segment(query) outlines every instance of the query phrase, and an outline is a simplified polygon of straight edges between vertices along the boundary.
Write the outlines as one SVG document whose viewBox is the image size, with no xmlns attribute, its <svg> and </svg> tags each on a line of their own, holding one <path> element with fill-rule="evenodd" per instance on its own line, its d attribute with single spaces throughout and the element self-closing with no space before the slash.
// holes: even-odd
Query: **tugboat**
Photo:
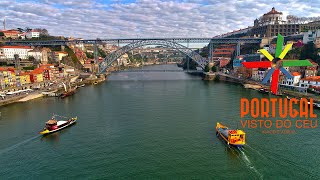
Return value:
<svg viewBox="0 0 320 180">
<path fill-rule="evenodd" d="M 239 148 L 242 148 L 245 143 L 245 132 L 242 130 L 234 130 L 230 129 L 226 126 L 223 125 L 218 122 L 217 121 L 216 130 L 216 135 L 221 137 L 223 141 L 224 141 L 229 145 Z"/>
<path fill-rule="evenodd" d="M 69 118 L 57 115 L 53 115 L 51 119 L 46 122 L 46 125 L 44 129 L 39 133 L 43 135 L 44 135 L 56 132 L 67 127 L 76 123 L 77 119 L 77 117 Z M 68 120 L 57 120 L 56 117 L 58 116 L 62 118 L 66 118 Z"/>
</svg>

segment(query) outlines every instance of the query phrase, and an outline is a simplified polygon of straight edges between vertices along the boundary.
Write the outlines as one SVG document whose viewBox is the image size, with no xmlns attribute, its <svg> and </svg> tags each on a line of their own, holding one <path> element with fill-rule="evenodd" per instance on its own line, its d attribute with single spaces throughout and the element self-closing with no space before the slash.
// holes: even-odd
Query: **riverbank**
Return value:
<svg viewBox="0 0 320 180">
<path fill-rule="evenodd" d="M 18 102 L 24 102 L 35 99 L 36 99 L 44 96 L 43 95 L 42 93 L 34 93 L 36 94 L 31 94 L 26 96 L 26 97 L 23 98 L 18 100 Z"/>
<path fill-rule="evenodd" d="M 0 102 L 0 106 L 3 106 L 15 103 L 21 103 L 36 99 L 44 97 L 48 97 L 43 94 L 43 92 L 47 92 L 47 89 L 39 89 L 41 90 L 36 90 L 31 93 L 24 94 L 8 97 L 5 99 L 1 99 Z M 82 81 L 73 83 L 72 86 L 76 86 L 80 87 L 84 85 L 97 84 L 107 80 L 106 76 L 102 76 L 98 78 L 92 78 L 86 79 Z M 55 91 L 57 92 L 65 90 L 63 89 L 65 88 L 61 87 L 56 86 L 56 87 L 50 89 L 51 92 Z"/>
<path fill-rule="evenodd" d="M 230 83 L 235 83 L 240 84 L 244 87 L 242 88 L 257 90 L 257 91 L 261 89 L 262 88 L 266 89 L 270 89 L 270 86 L 263 84 L 262 84 L 259 82 L 248 80 L 242 80 L 234 78 L 234 79 L 227 78 L 223 76 L 220 75 L 222 74 L 214 74 L 214 77 L 211 73 L 212 78 L 208 78 L 204 80 L 217 80 Z M 315 94 L 309 93 L 303 93 L 295 91 L 285 89 L 281 89 L 281 93 L 283 97 L 289 96 L 290 97 L 301 98 L 305 98 L 309 99 L 311 98 L 315 101 L 316 101 L 320 102 L 320 97 Z"/>
</svg>

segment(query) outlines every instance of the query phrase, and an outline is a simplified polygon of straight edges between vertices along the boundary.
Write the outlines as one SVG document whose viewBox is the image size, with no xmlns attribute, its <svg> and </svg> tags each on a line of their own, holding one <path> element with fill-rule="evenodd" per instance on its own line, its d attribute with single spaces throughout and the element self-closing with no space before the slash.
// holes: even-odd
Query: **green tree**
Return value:
<svg viewBox="0 0 320 180">
<path fill-rule="evenodd" d="M 309 44 L 305 44 L 302 48 L 300 56 L 300 59 L 310 59 L 318 63 L 320 63 L 320 57 L 318 55 L 318 51 L 314 43 L 312 42 L 307 43 Z"/>
<path fill-rule="evenodd" d="M 27 27 L 25 28 L 25 32 L 28 32 L 32 30 L 31 28 Z"/>
<path fill-rule="evenodd" d="M 209 50 L 208 46 L 206 46 L 202 48 L 201 51 L 200 55 L 203 57 L 208 57 L 209 51 Z"/>
<path fill-rule="evenodd" d="M 0 37 L 5 36 L 3 32 L 0 32 Z"/>
<path fill-rule="evenodd" d="M 34 65 L 36 65 L 40 63 L 34 56 L 28 56 L 28 60 L 33 62 Z"/>
<path fill-rule="evenodd" d="M 88 58 L 93 59 L 94 57 L 94 55 L 92 53 L 86 52 L 85 53 L 87 57 Z"/>
<path fill-rule="evenodd" d="M 17 28 L 17 30 L 21 33 L 25 31 L 21 28 Z"/>
<path fill-rule="evenodd" d="M 99 57 L 100 55 L 103 59 L 104 58 L 106 57 L 106 53 L 101 49 L 99 47 L 98 51 Z"/>
<path fill-rule="evenodd" d="M 211 72 L 217 72 L 217 67 L 216 66 L 212 66 L 211 70 L 213 71 Z"/>
<path fill-rule="evenodd" d="M 208 64 L 205 66 L 205 67 L 204 71 L 207 72 L 211 71 L 210 70 L 210 68 Z"/>
</svg>

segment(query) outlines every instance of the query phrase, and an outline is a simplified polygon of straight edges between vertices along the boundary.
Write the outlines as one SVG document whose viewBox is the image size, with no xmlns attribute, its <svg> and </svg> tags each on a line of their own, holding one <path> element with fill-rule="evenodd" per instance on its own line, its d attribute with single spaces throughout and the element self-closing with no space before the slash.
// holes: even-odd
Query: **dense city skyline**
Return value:
<svg viewBox="0 0 320 180">
<path fill-rule="evenodd" d="M 229 0 L 221 1 L 201 0 L 179 1 L 153 0 L 155 1 L 143 0 L 107 0 L 109 1 L 99 0 L 68 1 L 58 0 L 18 0 L 13 2 L 10 0 L 2 0 L 0 3 L 0 14 L 1 22 L 5 16 L 6 18 L 7 29 L 31 27 L 29 28 L 46 28 L 51 35 L 56 35 L 89 38 L 101 38 L 154 37 L 179 37 L 183 36 L 196 37 L 210 37 L 253 25 L 253 20 L 259 17 L 274 7 L 279 11 L 283 12 L 284 18 L 288 15 L 303 16 L 318 16 L 320 11 L 320 6 L 316 6 L 320 1 L 309 1 L 299 2 L 295 0 L 276 1 L 272 0 L 267 2 L 261 0 L 255 1 L 233 1 Z"/>
</svg>

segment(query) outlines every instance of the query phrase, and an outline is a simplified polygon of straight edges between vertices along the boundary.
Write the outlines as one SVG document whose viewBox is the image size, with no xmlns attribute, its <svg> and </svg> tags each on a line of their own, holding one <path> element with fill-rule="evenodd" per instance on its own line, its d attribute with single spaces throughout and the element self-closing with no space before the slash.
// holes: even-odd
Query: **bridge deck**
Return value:
<svg viewBox="0 0 320 180">
<path fill-rule="evenodd" d="M 200 70 L 188 70 L 190 71 L 186 70 L 168 70 L 162 69 L 164 70 L 158 69 L 129 69 L 131 70 L 127 70 L 111 71 L 114 72 L 187 72 L 192 73 L 199 72 L 199 73 L 204 71 Z"/>
</svg>

